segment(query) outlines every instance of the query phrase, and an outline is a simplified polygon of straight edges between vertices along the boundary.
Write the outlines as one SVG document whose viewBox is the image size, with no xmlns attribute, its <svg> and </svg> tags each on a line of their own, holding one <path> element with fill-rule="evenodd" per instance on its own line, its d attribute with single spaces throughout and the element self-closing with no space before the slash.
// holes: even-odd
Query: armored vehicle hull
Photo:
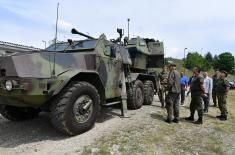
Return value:
<svg viewBox="0 0 235 155">
<path fill-rule="evenodd" d="M 104 35 L 97 39 L 81 33 L 73 29 L 72 32 L 87 37 L 87 40 L 72 41 L 57 43 L 50 46 L 44 51 L 34 52 L 27 54 L 20 54 L 6 57 L 1 61 L 0 68 L 1 75 L 0 80 L 0 112 L 4 118 L 14 121 L 19 121 L 32 118 L 38 115 L 40 111 L 50 112 L 52 124 L 61 132 L 68 135 L 74 135 L 82 133 L 90 129 L 94 124 L 97 117 L 100 105 L 112 102 L 120 102 L 123 95 L 127 97 L 128 104 L 127 105 L 129 109 L 138 109 L 144 104 L 151 104 L 153 100 L 154 91 L 156 91 L 156 80 L 155 75 L 149 73 L 146 68 L 148 64 L 148 53 L 145 55 L 136 55 L 138 59 L 133 58 L 124 46 L 107 40 Z M 132 71 L 133 67 L 145 71 L 143 72 L 136 72 Z M 127 92 L 127 94 L 122 94 L 122 92 Z M 126 87 L 125 91 L 121 90 Z M 143 63 L 141 59 L 145 59 Z"/>
</svg>

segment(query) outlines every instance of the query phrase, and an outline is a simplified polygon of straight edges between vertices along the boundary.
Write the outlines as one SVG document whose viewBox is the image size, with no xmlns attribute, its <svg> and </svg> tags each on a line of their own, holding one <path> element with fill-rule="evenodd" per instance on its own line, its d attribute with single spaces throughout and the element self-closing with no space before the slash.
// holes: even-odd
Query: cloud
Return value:
<svg viewBox="0 0 235 155">
<path fill-rule="evenodd" d="M 109 0 L 107 3 L 107 0 L 89 0 L 85 1 L 69 0 L 65 1 L 59 0 L 49 0 L 30 1 L 26 0 L 16 1 L 18 0 L 4 1 L 0 1 L 0 6 L 14 13 L 16 17 L 24 17 L 24 21 L 20 18 L 16 22 L 15 18 L 9 17 L 7 22 L 3 22 L 7 17 L 0 20 L 0 40 L 6 39 L 11 42 L 26 40 L 31 45 L 44 47 L 40 40 L 50 40 L 54 38 L 55 30 L 56 8 L 57 1 L 60 2 L 59 14 L 58 35 L 59 40 L 66 40 L 67 38 L 80 39 L 79 36 L 70 34 L 71 28 L 76 27 L 84 33 L 88 32 L 92 36 L 97 37 L 104 32 L 108 38 L 117 38 L 116 27 L 124 28 L 126 33 L 127 27 L 127 18 L 131 18 L 130 29 L 131 36 L 149 37 L 165 41 L 165 46 L 167 50 L 167 56 L 183 58 L 183 50 L 186 46 L 189 51 L 201 51 L 203 48 L 203 53 L 210 51 L 215 54 L 226 51 L 231 51 L 235 56 L 235 32 L 234 28 L 235 22 L 235 12 L 234 8 L 235 4 L 235 0 L 228 0 L 224 1 L 218 0 L 163 0 L 150 0 L 146 1 L 124 0 Z M 6 33 L 14 25 L 16 35 L 10 32 Z M 35 24 L 28 25 L 31 21 Z M 5 15 L 1 13 L 0 18 Z"/>
</svg>

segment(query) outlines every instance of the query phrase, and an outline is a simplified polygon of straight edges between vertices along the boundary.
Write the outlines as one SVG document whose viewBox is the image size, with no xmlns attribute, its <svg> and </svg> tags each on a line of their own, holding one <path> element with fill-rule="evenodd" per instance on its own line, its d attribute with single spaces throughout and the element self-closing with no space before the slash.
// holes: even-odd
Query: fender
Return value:
<svg viewBox="0 0 235 155">
<path fill-rule="evenodd" d="M 98 72 L 90 70 L 75 70 L 71 69 L 63 72 L 57 75 L 57 78 L 62 80 L 63 82 L 57 87 L 53 93 L 53 96 L 59 94 L 64 87 L 69 83 L 72 81 L 77 80 L 85 81 L 89 82 L 95 86 L 100 88 L 96 88 L 105 91 L 104 86 L 100 77 L 98 73 Z M 93 79 L 92 80 L 92 81 L 89 80 Z"/>
<path fill-rule="evenodd" d="M 101 100 L 101 104 L 104 104 L 105 102 L 105 89 L 102 81 L 98 73 L 98 72 L 90 70 L 68 70 L 63 72 L 59 74 L 58 74 L 57 78 L 63 81 L 54 91 L 52 96 L 58 95 L 70 82 L 75 81 L 85 81 L 90 83 L 95 86 L 98 91 L 100 95 Z"/>
</svg>

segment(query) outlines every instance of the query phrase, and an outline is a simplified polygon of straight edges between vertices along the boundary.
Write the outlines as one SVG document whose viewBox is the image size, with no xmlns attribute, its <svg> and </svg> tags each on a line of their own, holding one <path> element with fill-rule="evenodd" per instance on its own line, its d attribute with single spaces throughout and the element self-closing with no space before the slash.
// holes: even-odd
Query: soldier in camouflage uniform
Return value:
<svg viewBox="0 0 235 155">
<path fill-rule="evenodd" d="M 169 67 L 169 71 L 170 70 L 167 82 L 167 88 L 166 103 L 166 107 L 168 115 L 166 121 L 167 123 L 171 123 L 172 122 L 173 114 L 174 116 L 173 122 L 178 123 L 179 121 L 179 102 L 181 90 L 180 78 L 180 74 L 177 70 L 176 72 L 176 66 L 175 64 L 171 64 Z"/>
<path fill-rule="evenodd" d="M 184 118 L 189 121 L 194 121 L 194 115 L 196 110 L 198 111 L 198 115 L 199 117 L 197 121 L 193 123 L 198 124 L 202 124 L 203 122 L 203 110 L 202 97 L 205 93 L 203 85 L 204 84 L 204 80 L 203 77 L 200 76 L 200 68 L 198 67 L 194 67 L 193 72 L 195 75 L 191 83 L 190 92 L 191 90 L 191 95 L 190 112 L 190 117 Z"/>
<path fill-rule="evenodd" d="M 217 82 L 219 78 L 219 71 L 217 70 L 215 70 L 215 73 L 212 77 L 213 82 L 212 97 L 214 105 L 214 107 L 217 107 L 217 96 L 216 92 Z"/>
<path fill-rule="evenodd" d="M 227 108 L 226 104 L 227 94 L 229 90 L 229 82 L 226 78 L 227 76 L 227 72 L 223 70 L 221 71 L 220 72 L 220 77 L 217 82 L 216 93 L 217 93 L 218 101 L 219 108 L 221 112 L 221 115 L 216 117 L 220 119 L 221 120 L 227 120 Z"/>
<path fill-rule="evenodd" d="M 164 108 L 165 106 L 165 96 L 167 83 L 168 75 L 167 66 L 164 66 L 161 73 L 159 75 L 160 82 L 161 86 L 160 84 L 160 89 L 158 93 L 158 96 L 161 103 L 161 107 Z"/>
</svg>

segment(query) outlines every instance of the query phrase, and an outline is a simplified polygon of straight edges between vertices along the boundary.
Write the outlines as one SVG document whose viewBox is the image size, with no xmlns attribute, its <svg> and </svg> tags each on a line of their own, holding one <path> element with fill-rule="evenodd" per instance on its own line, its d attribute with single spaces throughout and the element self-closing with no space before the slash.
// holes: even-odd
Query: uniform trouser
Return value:
<svg viewBox="0 0 235 155">
<path fill-rule="evenodd" d="M 226 103 L 227 95 L 225 94 L 217 94 L 218 100 L 218 105 L 221 112 L 221 115 L 227 115 L 228 114 L 227 109 L 227 101 Z"/>
<path fill-rule="evenodd" d="M 181 103 L 184 103 L 185 99 L 185 86 L 181 86 Z"/>
<path fill-rule="evenodd" d="M 204 97 L 206 96 L 201 97 L 203 98 L 204 106 L 204 110 L 208 111 L 209 103 L 210 98 L 209 94 L 205 94 L 208 96 Z"/>
<path fill-rule="evenodd" d="M 190 108 L 191 116 L 194 116 L 196 110 L 198 111 L 198 115 L 199 117 L 203 117 L 203 110 L 202 97 L 202 93 L 200 92 L 191 92 L 191 97 Z"/>
<path fill-rule="evenodd" d="M 212 92 L 212 97 L 214 105 L 217 105 L 217 94 L 215 89 L 213 89 Z"/>
<path fill-rule="evenodd" d="M 161 85 L 161 89 L 159 90 L 158 95 L 160 101 L 162 105 L 163 107 L 165 103 L 165 95 L 166 89 L 164 85 Z"/>
<path fill-rule="evenodd" d="M 174 114 L 174 118 L 178 120 L 179 120 L 179 104 L 180 94 L 178 93 L 173 93 L 169 92 L 166 97 L 166 107 L 168 115 L 167 118 L 168 120 L 172 120 Z"/>
</svg>

